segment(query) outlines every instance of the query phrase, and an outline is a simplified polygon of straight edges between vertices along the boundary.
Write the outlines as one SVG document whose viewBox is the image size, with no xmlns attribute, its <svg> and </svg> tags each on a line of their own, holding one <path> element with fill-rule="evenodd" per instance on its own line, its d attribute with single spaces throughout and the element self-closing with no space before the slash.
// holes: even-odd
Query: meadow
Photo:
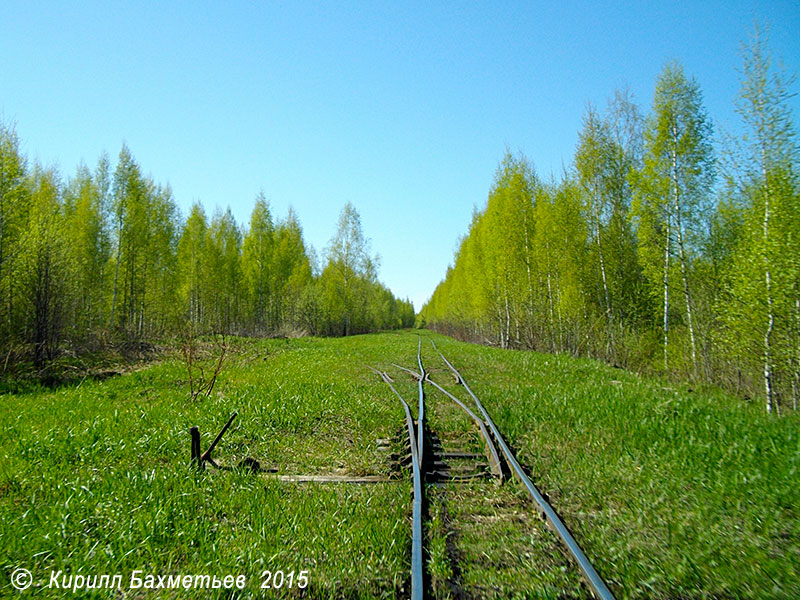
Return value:
<svg viewBox="0 0 800 600">
<path fill-rule="evenodd" d="M 415 385 L 391 365 L 415 366 L 418 334 L 400 332 L 333 339 L 234 340 L 212 394 L 190 401 L 186 367 L 178 354 L 101 381 L 88 378 L 52 389 L 5 383 L 0 401 L 0 597 L 21 597 L 11 584 L 11 574 L 21 566 L 31 571 L 34 585 L 21 596 L 62 597 L 73 592 L 49 588 L 51 571 L 74 575 L 122 574 L 124 597 L 236 597 L 383 598 L 409 597 L 411 479 L 395 458 L 403 454 L 404 417 L 399 402 L 368 366 L 390 371 L 401 393 L 413 400 Z M 434 379 L 466 400 L 427 340 L 432 338 L 470 383 L 537 484 L 548 497 L 618 598 L 800 598 L 800 505 L 798 416 L 765 416 L 762 408 L 708 389 L 688 389 L 583 359 L 475 346 L 423 331 L 423 361 Z M 588 596 L 552 534 L 540 523 L 520 486 L 512 481 L 428 485 L 427 568 L 433 597 L 559 598 Z M 245 589 L 189 590 L 126 589 L 134 570 L 153 575 L 245 575 Z M 429 426 L 442 440 L 477 449 L 480 443 L 468 420 L 440 396 L 429 390 Z M 223 468 L 199 472 L 190 466 L 190 426 L 199 426 L 204 450 L 234 410 L 239 415 L 213 454 Z M 342 483 L 289 483 L 274 474 L 380 475 L 388 481 L 366 485 Z M 265 570 L 295 575 L 278 589 L 262 590 Z M 262 472 L 238 466 L 247 456 L 259 462 Z M 95 597 L 120 597 L 119 590 L 95 590 Z M 305 570 L 308 584 L 300 588 L 297 576 Z M 214 343 L 208 342 L 208 362 L 213 363 Z"/>
</svg>

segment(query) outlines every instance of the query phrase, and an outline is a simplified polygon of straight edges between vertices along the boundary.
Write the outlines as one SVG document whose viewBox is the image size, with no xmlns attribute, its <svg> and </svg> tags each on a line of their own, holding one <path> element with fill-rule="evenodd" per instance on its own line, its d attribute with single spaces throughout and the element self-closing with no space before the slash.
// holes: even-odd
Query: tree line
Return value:
<svg viewBox="0 0 800 600">
<path fill-rule="evenodd" d="M 796 131 L 788 102 L 792 78 L 776 67 L 759 30 L 744 49 L 740 94 L 736 105 L 745 133 L 741 139 L 728 139 L 721 157 L 715 155 L 712 125 L 704 107 L 700 86 L 676 61 L 666 65 L 657 79 L 651 112 L 645 116 L 627 93 L 616 92 L 603 114 L 591 105 L 586 109 L 572 165 L 559 180 L 543 181 L 524 156 L 507 153 L 498 169 L 484 209 L 475 211 L 468 233 L 461 241 L 453 263 L 420 315 L 424 323 L 435 328 L 504 347 L 521 347 L 594 356 L 625 367 L 644 368 L 725 385 L 745 395 L 763 397 L 767 412 L 797 405 L 800 392 L 800 193 Z"/>
<path fill-rule="evenodd" d="M 217 333 L 251 335 L 300 334 L 345 335 L 414 325 L 415 313 L 410 301 L 397 299 L 377 278 L 377 258 L 370 256 L 357 211 L 348 203 L 344 208 L 321 269 L 316 266 L 313 251 L 304 241 L 301 226 L 291 208 L 285 219 L 275 220 L 263 195 L 257 196 L 248 227 L 237 224 L 230 209 L 207 216 L 201 204 L 194 204 L 184 220 L 168 186 L 159 185 L 145 175 L 125 144 L 113 169 L 107 155 L 101 157 L 94 171 L 80 165 L 74 176 L 63 182 L 56 169 L 27 165 L 14 127 L 0 123 L 0 347 L 4 370 L 16 361 L 30 360 L 40 366 L 65 349 L 80 351 L 111 343 L 152 341 L 175 335 Z"/>
</svg>

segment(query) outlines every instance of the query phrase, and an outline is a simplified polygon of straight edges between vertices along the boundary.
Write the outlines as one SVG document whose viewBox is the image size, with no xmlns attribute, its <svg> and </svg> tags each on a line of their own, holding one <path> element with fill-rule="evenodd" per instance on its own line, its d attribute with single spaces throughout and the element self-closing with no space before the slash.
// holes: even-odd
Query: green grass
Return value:
<svg viewBox="0 0 800 600">
<path fill-rule="evenodd" d="M 391 474 L 394 466 L 375 440 L 394 437 L 405 428 L 401 405 L 366 365 L 391 371 L 403 396 L 414 401 L 417 387 L 390 364 L 416 365 L 417 336 L 406 332 L 330 340 L 240 340 L 210 398 L 189 403 L 185 367 L 175 359 L 104 381 L 88 380 L 54 390 L 6 384 L 0 397 L 0 597 L 18 597 L 9 580 L 16 567 L 30 569 L 41 598 L 72 594 L 45 589 L 51 570 L 88 574 L 122 573 L 125 588 L 134 568 L 155 574 L 247 574 L 248 587 L 232 597 L 259 597 L 262 570 L 309 571 L 309 587 L 301 595 L 316 598 L 408 597 L 411 496 L 409 479 L 372 485 L 287 483 L 238 469 L 197 473 L 189 468 L 189 426 L 199 426 L 204 450 L 233 410 L 240 414 L 214 454 L 227 466 L 250 456 L 283 474 Z M 472 346 L 423 331 L 423 338 L 433 338 L 483 401 L 541 490 L 548 496 L 618 598 L 800 598 L 800 420 L 795 414 L 782 418 L 764 416 L 760 409 L 717 393 L 690 391 L 584 360 Z M 520 598 L 585 597 L 575 570 L 516 482 L 499 486 L 489 482 L 428 487 L 428 565 L 434 597 L 448 597 L 454 586 L 475 597 Z M 446 445 L 479 451 L 481 445 L 470 422 L 449 401 L 429 389 L 429 423 Z M 436 380 L 467 400 L 425 339 L 422 358 Z M 153 591 L 124 589 L 129 598 L 162 597 Z M 297 597 L 300 591 L 283 589 L 275 596 Z"/>
<path fill-rule="evenodd" d="M 439 346 L 462 373 L 489 410 L 542 491 L 547 495 L 619 598 L 800 598 L 800 420 L 796 414 L 781 419 L 764 415 L 760 406 L 748 405 L 721 394 L 672 387 L 591 361 L 526 352 L 504 351 L 439 340 Z"/>
<path fill-rule="evenodd" d="M 102 382 L 87 382 L 55 391 L 3 396 L 0 420 L 5 434 L 0 442 L 0 532 L 2 536 L 0 594 L 11 594 L 9 575 L 18 566 L 28 567 L 40 584 L 47 585 L 50 569 L 88 574 L 128 573 L 137 568 L 157 574 L 248 574 L 248 593 L 258 595 L 262 569 L 308 570 L 310 597 L 393 597 L 406 582 L 407 489 L 395 483 L 366 486 L 287 484 L 242 471 L 193 472 L 189 467 L 189 426 L 200 426 L 204 450 L 233 410 L 240 414 L 214 454 L 227 464 L 236 464 L 247 455 L 286 474 L 331 473 L 346 466 L 348 473 L 379 472 L 386 469 L 374 438 L 390 436 L 400 423 L 398 405 L 374 395 L 362 360 L 347 355 L 354 342 L 311 340 L 254 342 L 232 358 L 210 398 L 190 403 L 184 369 L 176 360 Z"/>
</svg>

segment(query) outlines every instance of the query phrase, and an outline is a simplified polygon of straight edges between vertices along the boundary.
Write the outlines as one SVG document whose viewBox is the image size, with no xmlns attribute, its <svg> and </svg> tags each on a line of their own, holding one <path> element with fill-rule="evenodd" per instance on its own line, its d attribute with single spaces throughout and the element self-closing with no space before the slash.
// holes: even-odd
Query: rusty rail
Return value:
<svg viewBox="0 0 800 600">
<path fill-rule="evenodd" d="M 510 449 L 505 442 L 493 421 L 479 400 L 471 390 L 461 374 L 445 357 L 431 339 L 433 346 L 467 392 L 472 398 L 491 430 L 509 465 L 516 476 L 527 489 L 539 507 L 543 516 L 551 528 L 559 535 L 581 570 L 593 594 L 602 600 L 614 600 L 612 593 L 592 565 L 574 538 L 555 511 L 528 477 Z"/>
</svg>

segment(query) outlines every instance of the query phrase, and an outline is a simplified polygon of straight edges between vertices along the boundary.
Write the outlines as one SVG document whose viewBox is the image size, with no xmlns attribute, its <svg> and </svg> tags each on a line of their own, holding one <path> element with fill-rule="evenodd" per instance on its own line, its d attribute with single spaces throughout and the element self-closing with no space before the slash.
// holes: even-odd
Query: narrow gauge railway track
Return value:
<svg viewBox="0 0 800 600">
<path fill-rule="evenodd" d="M 419 600 L 423 598 L 424 589 L 422 543 L 422 507 L 423 499 L 422 478 L 423 474 L 420 459 L 423 440 L 422 436 L 424 415 L 423 406 L 424 402 L 422 381 L 419 385 L 419 426 L 418 430 L 420 434 L 419 438 L 415 435 L 414 424 L 409 405 L 396 390 L 388 374 L 379 371 L 382 378 L 400 400 L 404 409 L 409 436 L 411 458 L 412 462 L 413 490 L 412 533 L 412 555 L 411 566 L 412 575 L 411 580 L 412 600 Z"/>
<path fill-rule="evenodd" d="M 593 596 L 602 600 L 614 600 L 613 595 L 559 516 L 528 476 L 505 441 L 500 431 L 478 398 L 472 391 L 462 375 L 431 340 L 434 349 L 454 376 L 457 384 L 463 387 L 480 413 L 480 417 L 458 398 L 430 378 L 430 373 L 425 370 L 422 363 L 420 338 L 418 346 L 417 360 L 419 372 L 393 363 L 394 367 L 416 379 L 418 392 L 418 417 L 415 428 L 410 406 L 396 389 L 388 373 L 374 369 L 403 404 L 409 437 L 414 486 L 412 526 L 411 600 L 421 600 L 425 593 L 422 540 L 423 536 L 423 481 L 441 473 L 427 470 L 428 463 L 424 461 L 425 431 L 425 398 L 424 383 L 428 383 L 457 404 L 477 425 L 484 443 L 489 470 L 493 476 L 502 480 L 507 470 L 520 481 L 536 504 L 536 510 L 549 527 L 556 533 L 581 573 Z M 502 460 L 497 450 L 498 445 L 502 453 Z"/>
</svg>

